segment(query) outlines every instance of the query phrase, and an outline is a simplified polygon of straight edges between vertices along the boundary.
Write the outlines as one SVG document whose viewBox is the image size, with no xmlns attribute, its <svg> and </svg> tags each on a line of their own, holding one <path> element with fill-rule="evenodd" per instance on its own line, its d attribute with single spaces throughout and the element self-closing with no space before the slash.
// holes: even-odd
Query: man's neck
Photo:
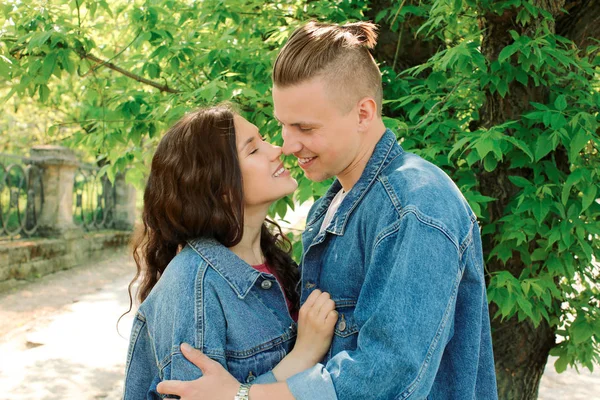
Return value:
<svg viewBox="0 0 600 400">
<path fill-rule="evenodd" d="M 381 119 L 380 119 L 373 124 L 365 135 L 365 140 L 358 153 L 357 156 L 347 168 L 335 177 L 340 181 L 340 182 L 345 192 L 350 191 L 362 175 L 366 166 L 372 155 L 377 144 L 385 132 L 386 128 Z"/>
</svg>

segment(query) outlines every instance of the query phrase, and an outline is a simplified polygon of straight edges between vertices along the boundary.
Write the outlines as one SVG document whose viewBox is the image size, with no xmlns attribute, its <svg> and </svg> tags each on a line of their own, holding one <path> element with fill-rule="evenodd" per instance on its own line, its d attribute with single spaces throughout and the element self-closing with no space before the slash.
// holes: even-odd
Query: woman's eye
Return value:
<svg viewBox="0 0 600 400">
<path fill-rule="evenodd" d="M 259 149 L 254 149 L 254 150 L 249 153 L 252 154 L 253 154 L 257 152 L 258 150 Z"/>
</svg>

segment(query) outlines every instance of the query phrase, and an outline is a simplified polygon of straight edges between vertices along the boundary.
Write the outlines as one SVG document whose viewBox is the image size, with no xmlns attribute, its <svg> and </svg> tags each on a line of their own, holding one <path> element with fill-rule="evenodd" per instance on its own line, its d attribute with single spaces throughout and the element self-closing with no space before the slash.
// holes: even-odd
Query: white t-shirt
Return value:
<svg viewBox="0 0 600 400">
<path fill-rule="evenodd" d="M 335 196 L 331 202 L 328 208 L 326 215 L 320 228 L 319 234 L 324 231 L 328 227 L 340 205 L 348 193 L 341 189 Z"/>
</svg>

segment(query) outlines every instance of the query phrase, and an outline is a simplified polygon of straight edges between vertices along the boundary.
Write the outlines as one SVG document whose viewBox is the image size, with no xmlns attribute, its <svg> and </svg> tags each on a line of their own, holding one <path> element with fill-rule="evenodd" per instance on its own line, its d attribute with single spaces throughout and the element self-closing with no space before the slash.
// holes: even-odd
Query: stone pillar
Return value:
<svg viewBox="0 0 600 400">
<path fill-rule="evenodd" d="M 137 191 L 133 185 L 126 183 L 124 174 L 119 173 L 115 178 L 116 201 L 114 213 L 114 228 L 120 230 L 132 230 L 134 226 L 136 217 L 136 201 Z"/>
<path fill-rule="evenodd" d="M 73 189 L 75 172 L 79 165 L 77 158 L 71 150 L 60 146 L 42 145 L 31 148 L 31 161 L 43 169 L 43 176 L 44 203 L 40 215 L 38 233 L 42 236 L 71 238 L 81 234 L 82 230 L 73 223 Z"/>
</svg>

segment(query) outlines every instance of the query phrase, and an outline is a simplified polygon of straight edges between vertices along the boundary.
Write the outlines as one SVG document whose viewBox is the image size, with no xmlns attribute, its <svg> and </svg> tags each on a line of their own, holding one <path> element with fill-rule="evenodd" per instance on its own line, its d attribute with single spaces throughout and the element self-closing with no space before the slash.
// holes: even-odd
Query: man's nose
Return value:
<svg viewBox="0 0 600 400">
<path fill-rule="evenodd" d="M 283 140 L 282 151 L 285 155 L 290 155 L 295 153 L 299 153 L 302 148 L 302 146 L 293 133 L 288 130 L 284 127 L 282 130 L 282 136 Z"/>
</svg>

